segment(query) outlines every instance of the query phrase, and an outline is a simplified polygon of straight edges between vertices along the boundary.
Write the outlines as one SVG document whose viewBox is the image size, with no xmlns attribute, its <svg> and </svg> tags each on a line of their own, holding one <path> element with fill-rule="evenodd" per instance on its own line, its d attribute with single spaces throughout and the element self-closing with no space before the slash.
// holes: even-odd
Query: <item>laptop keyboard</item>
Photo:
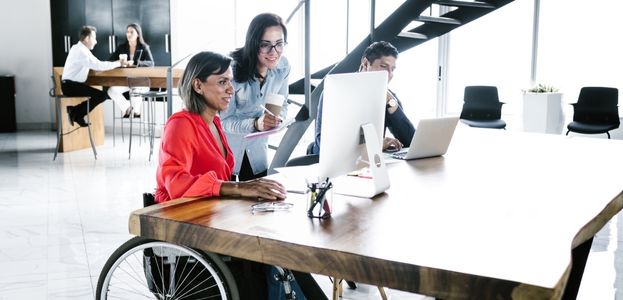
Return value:
<svg viewBox="0 0 623 300">
<path fill-rule="evenodd" d="M 403 151 L 399 152 L 396 152 L 392 154 L 392 157 L 398 159 L 404 159 L 407 154 L 407 151 Z"/>
</svg>

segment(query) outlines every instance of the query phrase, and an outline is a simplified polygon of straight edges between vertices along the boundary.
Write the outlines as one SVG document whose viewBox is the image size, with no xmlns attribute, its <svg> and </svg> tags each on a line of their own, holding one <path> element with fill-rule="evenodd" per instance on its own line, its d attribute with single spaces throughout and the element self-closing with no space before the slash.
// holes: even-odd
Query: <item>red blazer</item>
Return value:
<svg viewBox="0 0 623 300">
<path fill-rule="evenodd" d="M 217 142 L 205 121 L 197 114 L 186 111 L 182 111 L 172 115 L 167 122 L 161 141 L 161 147 L 159 157 L 159 165 L 157 171 L 157 189 L 154 197 L 158 203 L 182 197 L 208 197 L 219 196 L 222 182 L 230 180 L 234 164 L 234 158 L 223 131 L 219 116 L 215 116 L 214 122 L 226 152 L 226 158 L 222 155 Z"/>
</svg>

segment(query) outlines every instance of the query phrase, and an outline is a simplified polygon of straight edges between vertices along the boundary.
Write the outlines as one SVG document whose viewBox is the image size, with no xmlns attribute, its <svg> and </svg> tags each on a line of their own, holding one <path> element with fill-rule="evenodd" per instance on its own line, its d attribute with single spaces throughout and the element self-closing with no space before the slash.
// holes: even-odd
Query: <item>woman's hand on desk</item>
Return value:
<svg viewBox="0 0 623 300">
<path fill-rule="evenodd" d="M 221 196 L 238 196 L 254 198 L 259 198 L 262 200 L 283 200 L 286 196 L 286 191 L 284 186 L 278 182 L 274 180 L 262 178 L 237 183 L 233 182 L 224 182 L 221 186 L 221 190 L 220 192 Z"/>
</svg>

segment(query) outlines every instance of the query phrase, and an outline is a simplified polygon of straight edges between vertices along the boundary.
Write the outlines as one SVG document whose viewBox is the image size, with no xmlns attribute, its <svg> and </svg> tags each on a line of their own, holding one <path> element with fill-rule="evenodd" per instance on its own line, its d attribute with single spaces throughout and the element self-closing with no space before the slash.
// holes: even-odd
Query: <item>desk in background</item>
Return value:
<svg viewBox="0 0 623 300">
<path fill-rule="evenodd" d="M 623 164 L 623 145 L 621 141 L 504 132 L 460 127 L 447 154 L 441 157 L 389 164 L 391 188 L 372 200 L 335 195 L 333 218 L 325 221 L 306 218 L 304 195 L 290 194 L 287 200 L 296 204 L 291 212 L 251 213 L 250 207 L 254 202 L 236 199 L 180 199 L 135 211 L 130 217 L 129 226 L 132 234 L 311 273 L 321 274 L 448 299 L 560 299 L 567 283 L 579 286 L 579 282 L 569 282 L 573 249 L 588 253 L 593 236 L 623 207 L 623 181 L 606 170 Z M 578 258 L 573 264 L 585 264 L 586 256 Z"/>
<path fill-rule="evenodd" d="M 137 68 L 118 68 L 106 71 L 90 71 L 86 84 L 94 86 L 128 86 L 127 79 L 129 77 L 150 77 L 151 87 L 162 88 L 167 88 L 167 71 L 168 67 L 139 67 Z M 183 69 L 172 69 L 173 85 L 176 88 L 183 72 Z"/>
<path fill-rule="evenodd" d="M 149 77 L 151 82 L 151 87 L 162 88 L 167 88 L 167 84 L 166 80 L 168 67 L 141 67 L 137 68 L 117 68 L 106 71 L 95 71 L 91 70 L 87 79 L 86 84 L 93 86 L 128 86 L 127 79 L 129 77 Z M 53 72 L 57 94 L 62 94 L 60 84 L 63 67 L 54 67 Z M 183 73 L 183 69 L 172 69 L 173 82 L 173 86 L 176 87 Z"/>
<path fill-rule="evenodd" d="M 149 77 L 151 86 L 157 88 L 167 88 L 167 71 L 168 67 L 141 67 L 139 68 L 118 68 L 106 71 L 95 71 L 91 70 L 87 79 L 86 84 L 94 86 L 128 86 L 127 77 Z M 75 131 L 68 135 L 63 136 L 61 140 L 60 152 L 65 152 L 91 147 L 85 131 Z M 90 118 L 94 141 L 96 145 L 103 145 L 105 132 L 104 128 L 103 113 L 102 107 L 96 107 L 90 114 Z M 61 105 L 61 120 L 63 120 L 62 128 L 70 128 L 65 106 L 72 106 L 80 103 L 85 100 L 79 96 L 75 98 L 66 98 Z M 63 67 L 53 67 L 54 87 L 54 91 L 56 95 L 62 95 L 61 84 L 61 76 L 63 71 Z M 173 83 L 176 87 L 183 72 L 183 69 L 172 69 Z"/>
</svg>

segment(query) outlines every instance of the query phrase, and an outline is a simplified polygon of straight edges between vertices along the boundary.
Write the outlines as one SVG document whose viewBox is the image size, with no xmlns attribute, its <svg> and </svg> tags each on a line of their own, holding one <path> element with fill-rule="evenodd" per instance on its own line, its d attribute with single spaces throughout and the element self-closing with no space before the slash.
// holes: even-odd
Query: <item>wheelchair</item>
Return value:
<svg viewBox="0 0 623 300">
<path fill-rule="evenodd" d="M 135 299 L 139 298 L 168 300 L 179 299 L 239 299 L 236 283 L 229 269 L 217 254 L 202 252 L 186 247 L 140 237 L 135 237 L 126 242 L 113 253 L 106 263 L 100 274 L 97 286 L 96 299 Z"/>
<path fill-rule="evenodd" d="M 117 299 L 137 299 L 144 298 L 148 299 L 169 300 L 181 299 L 190 300 L 208 299 L 239 300 L 240 296 L 236 281 L 234 276 L 225 262 L 230 260 L 230 257 L 224 256 L 170 243 L 141 237 L 134 237 L 119 247 L 106 262 L 100 274 L 97 285 L 96 300 Z M 289 284 L 294 278 L 291 271 L 275 266 L 278 272 L 275 279 L 281 282 L 284 288 L 286 299 L 297 299 Z M 145 207 L 155 203 L 153 193 L 143 193 L 143 203 Z"/>
<path fill-rule="evenodd" d="M 183 299 L 239 299 L 238 289 L 232 274 L 221 256 L 165 242 L 139 237 L 134 237 L 119 247 L 106 262 L 99 276 L 96 293 L 96 300 L 115 299 L 141 299 L 139 298 L 166 300 Z M 143 193 L 143 203 L 145 207 L 155 203 L 152 193 Z"/>
</svg>

